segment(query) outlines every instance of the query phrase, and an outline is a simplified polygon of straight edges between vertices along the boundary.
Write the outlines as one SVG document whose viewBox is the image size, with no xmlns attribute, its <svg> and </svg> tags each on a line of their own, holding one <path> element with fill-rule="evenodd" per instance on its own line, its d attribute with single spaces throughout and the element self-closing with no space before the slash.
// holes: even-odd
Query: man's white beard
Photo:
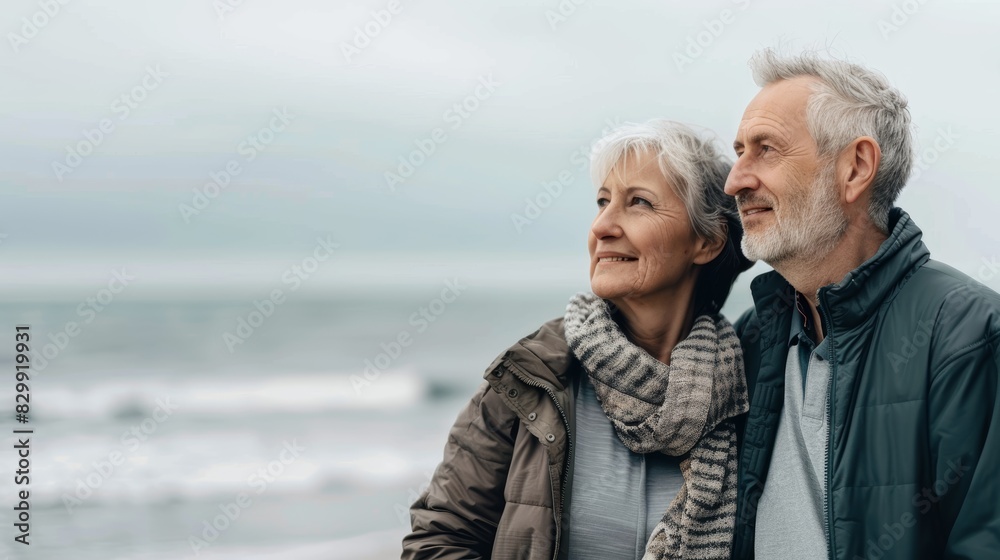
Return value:
<svg viewBox="0 0 1000 560">
<path fill-rule="evenodd" d="M 817 261 L 830 254 L 846 230 L 849 223 L 840 205 L 838 190 L 834 188 L 834 167 L 832 163 L 825 167 L 807 190 L 785 201 L 779 214 L 772 205 L 775 222 L 759 231 L 745 232 L 741 244 L 742 251 L 749 260 L 761 260 L 771 265 L 791 260 Z"/>
</svg>

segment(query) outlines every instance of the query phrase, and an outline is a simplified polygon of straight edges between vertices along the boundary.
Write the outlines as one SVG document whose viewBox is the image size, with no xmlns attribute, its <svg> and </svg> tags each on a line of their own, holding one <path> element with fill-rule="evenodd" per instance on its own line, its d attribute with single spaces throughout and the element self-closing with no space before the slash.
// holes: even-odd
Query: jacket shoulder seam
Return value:
<svg viewBox="0 0 1000 560">
<path fill-rule="evenodd" d="M 955 351 L 937 367 L 938 372 L 942 371 L 948 367 L 954 362 L 968 354 L 992 342 L 1000 341 L 1000 332 L 996 332 L 988 335 Z M 935 373 L 935 378 L 938 376 Z"/>
</svg>

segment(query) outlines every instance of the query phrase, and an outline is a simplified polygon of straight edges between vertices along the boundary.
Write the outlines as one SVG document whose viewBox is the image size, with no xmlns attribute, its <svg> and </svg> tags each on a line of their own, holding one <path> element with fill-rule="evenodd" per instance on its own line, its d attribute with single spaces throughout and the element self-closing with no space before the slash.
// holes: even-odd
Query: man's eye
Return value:
<svg viewBox="0 0 1000 560">
<path fill-rule="evenodd" d="M 761 152 L 765 153 L 773 150 L 773 147 L 772 147 L 768 145 L 761 145 Z"/>
</svg>

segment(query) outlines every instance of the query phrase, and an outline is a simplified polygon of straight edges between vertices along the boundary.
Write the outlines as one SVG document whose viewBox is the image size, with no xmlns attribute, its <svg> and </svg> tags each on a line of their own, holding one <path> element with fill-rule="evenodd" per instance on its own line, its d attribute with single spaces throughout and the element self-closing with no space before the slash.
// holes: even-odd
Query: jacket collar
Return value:
<svg viewBox="0 0 1000 560">
<path fill-rule="evenodd" d="M 558 390 L 568 388 L 570 371 L 575 365 L 575 358 L 569 348 L 564 335 L 562 317 L 545 323 L 535 332 L 520 340 L 495 359 L 486 370 L 486 377 L 503 365 L 512 366 L 531 379 L 543 382 Z"/>
<path fill-rule="evenodd" d="M 872 311 L 917 268 L 929 259 L 930 253 L 921 240 L 922 233 L 906 212 L 899 208 L 892 208 L 889 216 L 890 234 L 874 255 L 848 274 L 838 283 L 822 287 L 819 295 L 826 305 L 825 312 L 834 326 L 839 329 L 848 329 L 858 325 L 871 315 Z M 763 325 L 769 309 L 772 316 L 778 310 L 782 316 L 787 309 L 794 309 L 794 289 L 775 270 L 755 277 L 751 284 L 757 315 Z M 766 346 L 774 342 L 772 334 L 769 338 L 765 333 L 763 341 Z"/>
</svg>

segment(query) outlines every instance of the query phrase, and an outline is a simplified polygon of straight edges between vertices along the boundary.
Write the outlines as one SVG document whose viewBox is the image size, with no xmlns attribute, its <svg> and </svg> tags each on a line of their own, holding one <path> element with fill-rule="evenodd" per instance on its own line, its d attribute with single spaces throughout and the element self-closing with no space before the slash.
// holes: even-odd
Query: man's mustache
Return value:
<svg viewBox="0 0 1000 560">
<path fill-rule="evenodd" d="M 765 197 L 755 194 L 750 194 L 746 195 L 736 196 L 737 207 L 742 210 L 744 208 L 748 206 L 753 207 L 764 206 L 772 208 L 774 207 L 773 202 Z"/>
</svg>

